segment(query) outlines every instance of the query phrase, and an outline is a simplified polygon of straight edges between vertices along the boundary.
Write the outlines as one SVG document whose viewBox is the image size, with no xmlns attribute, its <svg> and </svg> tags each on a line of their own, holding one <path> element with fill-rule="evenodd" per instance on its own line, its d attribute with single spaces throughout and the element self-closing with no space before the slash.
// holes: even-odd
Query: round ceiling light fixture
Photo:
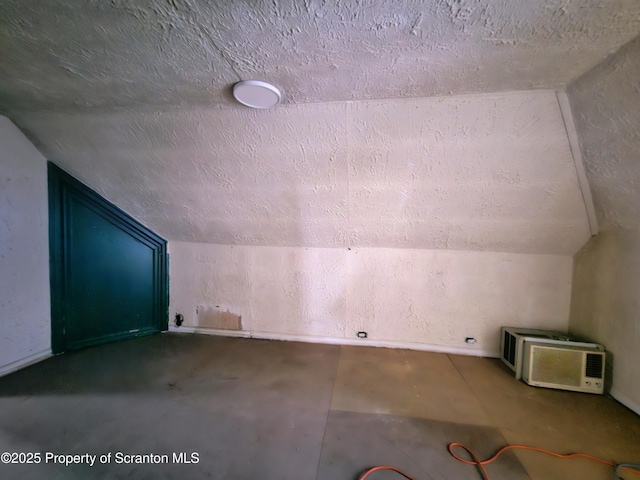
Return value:
<svg viewBox="0 0 640 480">
<path fill-rule="evenodd" d="M 276 87 L 266 82 L 255 80 L 247 80 L 236 83 L 233 88 L 233 94 L 236 100 L 242 104 L 252 108 L 265 109 L 270 108 L 278 104 L 281 99 L 281 93 Z"/>
</svg>

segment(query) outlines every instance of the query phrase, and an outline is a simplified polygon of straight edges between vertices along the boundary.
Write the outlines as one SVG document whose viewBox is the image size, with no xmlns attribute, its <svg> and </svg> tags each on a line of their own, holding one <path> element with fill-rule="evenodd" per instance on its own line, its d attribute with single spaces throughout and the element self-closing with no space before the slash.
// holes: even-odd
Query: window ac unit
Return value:
<svg viewBox="0 0 640 480">
<path fill-rule="evenodd" d="M 579 342 L 574 338 L 563 332 L 537 329 L 531 329 L 515 327 L 501 327 L 501 342 L 500 353 L 502 362 L 514 371 L 516 380 L 520 380 L 522 376 L 522 369 L 524 345 L 526 341 L 531 342 L 560 345 L 571 345 L 589 348 L 600 348 L 603 350 L 600 345 L 593 343 Z"/>
<path fill-rule="evenodd" d="M 604 386 L 605 353 L 601 346 L 589 347 L 570 345 L 562 345 L 525 341 L 523 349 L 522 378 L 527 384 L 535 386 L 598 394 L 602 394 Z"/>
</svg>

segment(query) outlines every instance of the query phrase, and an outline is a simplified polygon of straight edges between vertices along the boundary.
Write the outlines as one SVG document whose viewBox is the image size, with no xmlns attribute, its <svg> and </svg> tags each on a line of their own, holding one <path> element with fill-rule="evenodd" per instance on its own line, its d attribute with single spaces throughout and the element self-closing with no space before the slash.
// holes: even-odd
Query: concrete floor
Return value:
<svg viewBox="0 0 640 480">
<path fill-rule="evenodd" d="M 58 356 L 0 379 L 0 452 L 40 453 L 40 462 L 26 465 L 0 464 L 0 479 L 156 479 L 356 480 L 365 469 L 382 463 L 400 468 L 417 480 L 475 480 L 481 478 L 475 468 L 456 461 L 446 452 L 449 442 L 463 442 L 485 459 L 505 444 L 529 444 L 563 453 L 583 452 L 620 462 L 640 463 L 640 417 L 606 396 L 532 388 L 519 381 L 497 360 L 422 352 L 173 334 L 165 334 L 114 343 Z M 486 468 L 491 480 L 610 479 L 613 469 L 584 459 L 560 460 L 533 452 L 508 453 Z M 97 454 L 95 466 L 52 464 L 47 454 Z M 148 454 L 167 455 L 167 464 L 115 463 L 117 454 Z M 367 480 L 402 479 L 388 470 L 372 474 Z M 183 453 L 192 463 L 174 462 L 173 453 Z"/>
</svg>

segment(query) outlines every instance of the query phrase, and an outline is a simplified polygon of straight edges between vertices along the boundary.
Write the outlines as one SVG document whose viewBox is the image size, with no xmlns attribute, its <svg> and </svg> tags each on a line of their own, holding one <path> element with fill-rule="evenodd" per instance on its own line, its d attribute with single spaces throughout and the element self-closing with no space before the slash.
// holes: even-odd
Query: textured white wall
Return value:
<svg viewBox="0 0 640 480">
<path fill-rule="evenodd" d="M 243 332 L 256 336 L 344 342 L 356 341 L 357 331 L 368 331 L 370 343 L 498 356 L 499 328 L 503 325 L 530 326 L 566 330 L 568 326 L 572 265 L 572 258 L 568 256 L 382 248 L 310 248 L 227 246 L 170 241 L 171 281 L 171 319 L 178 312 L 185 316 L 184 328 L 197 327 L 196 307 L 214 307 L 242 316 Z M 472 346 L 463 343 L 466 336 L 474 336 L 479 342 Z"/>
<path fill-rule="evenodd" d="M 0 313 L 2 320 L 0 330 L 0 374 L 9 372 L 49 354 L 51 345 L 48 237 L 47 169 L 45 159 L 9 119 L 0 116 Z"/>
<path fill-rule="evenodd" d="M 640 76 L 640 38 L 638 38 L 570 86 L 568 90 L 587 172 L 592 189 L 601 232 L 576 257 L 570 326 L 570 330 L 604 344 L 611 353 L 613 368 L 612 395 L 640 414 L 640 370 L 638 366 L 638 345 L 640 341 L 640 184 Z"/>
</svg>

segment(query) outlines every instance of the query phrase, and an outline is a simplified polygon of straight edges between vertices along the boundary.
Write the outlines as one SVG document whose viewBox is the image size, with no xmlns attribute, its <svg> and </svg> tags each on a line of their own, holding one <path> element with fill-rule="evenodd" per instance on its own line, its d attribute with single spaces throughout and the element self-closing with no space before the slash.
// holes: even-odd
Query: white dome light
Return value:
<svg viewBox="0 0 640 480">
<path fill-rule="evenodd" d="M 261 109 L 266 109 L 277 105 L 281 99 L 281 94 L 279 90 L 272 85 L 262 81 L 254 80 L 247 80 L 236 83 L 233 88 L 233 94 L 237 101 L 249 107 Z"/>
</svg>

